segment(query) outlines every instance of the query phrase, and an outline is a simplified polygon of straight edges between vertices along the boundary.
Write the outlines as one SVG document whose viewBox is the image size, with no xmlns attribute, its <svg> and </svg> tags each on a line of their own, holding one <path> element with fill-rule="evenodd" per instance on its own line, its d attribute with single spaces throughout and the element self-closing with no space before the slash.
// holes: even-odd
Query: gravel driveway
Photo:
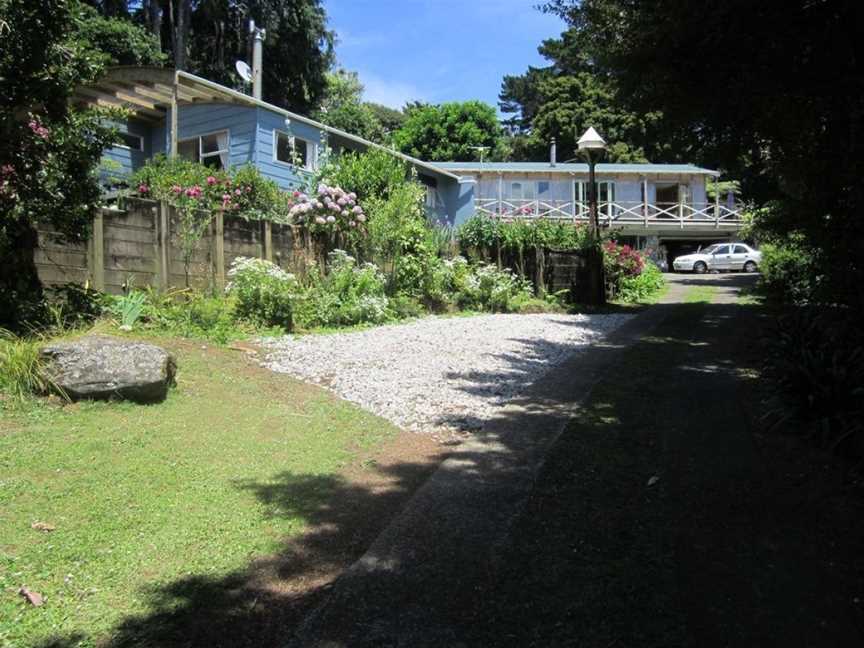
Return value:
<svg viewBox="0 0 864 648">
<path fill-rule="evenodd" d="M 289 336 L 265 341 L 267 352 L 264 364 L 271 369 L 319 384 L 406 429 L 448 439 L 477 429 L 511 398 L 567 357 L 594 342 L 632 317 L 628 315 L 520 315 L 496 314 L 467 317 L 430 317 L 408 323 L 382 326 L 362 331 L 323 335 Z"/>
</svg>

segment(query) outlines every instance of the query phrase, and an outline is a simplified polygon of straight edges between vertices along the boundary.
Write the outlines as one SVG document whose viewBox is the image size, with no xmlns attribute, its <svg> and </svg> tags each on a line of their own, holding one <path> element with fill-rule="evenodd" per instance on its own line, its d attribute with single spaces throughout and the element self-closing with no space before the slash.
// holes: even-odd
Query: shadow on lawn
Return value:
<svg viewBox="0 0 864 648">
<path fill-rule="evenodd" d="M 658 367 L 631 378 L 596 409 L 582 414 L 561 438 L 533 439 L 531 431 L 561 421 L 561 407 L 579 396 L 550 388 L 546 397 L 516 398 L 523 410 L 502 412 L 476 439 L 487 442 L 485 449 L 458 448 L 423 492 L 436 489 L 456 503 L 464 492 L 500 489 L 500 510 L 488 499 L 483 509 L 453 522 L 446 507 L 427 509 L 416 517 L 395 516 L 432 471 L 432 463 L 395 463 L 375 468 L 382 480 L 356 483 L 339 477 L 282 473 L 266 483 L 240 482 L 236 487 L 253 492 L 273 516 L 301 516 L 310 527 L 307 533 L 287 541 L 277 555 L 253 562 L 248 568 L 224 577 L 190 576 L 147 591 L 148 614 L 126 619 L 99 646 L 284 646 L 312 611 L 318 609 L 294 645 L 409 646 L 573 645 L 580 627 L 613 646 L 627 633 L 638 643 L 641 621 L 649 631 L 678 616 L 662 607 L 682 590 L 694 601 L 687 620 L 720 629 L 724 619 L 710 616 L 712 605 L 746 585 L 747 569 L 758 570 L 764 555 L 738 552 L 731 542 L 758 530 L 759 518 L 752 515 L 763 502 L 746 503 L 752 464 L 736 460 L 747 437 L 708 436 L 692 423 L 714 413 L 717 417 L 741 416 L 733 394 L 752 381 L 719 344 L 724 332 L 748 306 L 680 304 L 652 307 L 661 327 L 638 346 Z M 475 372 L 466 390 L 488 394 L 500 388 L 502 380 L 518 384 L 540 360 L 528 340 L 525 356 L 508 356 L 508 374 Z M 629 349 L 609 341 L 596 344 L 588 371 L 626 382 Z M 362 569 L 352 569 L 334 590 L 332 579 L 359 558 L 391 519 L 395 535 L 411 536 L 409 547 L 375 542 Z M 662 491 L 645 491 L 662 453 L 669 453 L 668 498 L 656 509 L 650 500 Z M 525 465 L 549 451 L 550 465 L 539 476 L 540 499 L 529 498 L 536 475 Z M 771 594 L 801 584 L 763 572 L 758 581 Z M 741 599 L 757 609 L 719 608 L 741 616 L 743 627 L 764 611 L 751 593 Z M 698 464 L 717 467 L 700 474 L 689 462 L 686 443 L 696 443 Z M 502 540 L 501 529 L 512 528 L 525 536 L 513 546 Z M 639 386 L 649 400 L 635 408 L 630 400 Z M 76 645 L 79 636 L 44 644 L 53 648 Z M 626 421 L 624 431 L 614 431 L 609 420 Z M 705 507 L 720 506 L 721 514 L 704 516 Z M 787 611 L 788 596 L 775 605 L 777 613 Z M 670 562 L 668 533 L 678 553 Z M 698 549 L 686 554 L 686 543 L 698 543 Z M 509 434 L 499 433 L 512 417 Z"/>
</svg>

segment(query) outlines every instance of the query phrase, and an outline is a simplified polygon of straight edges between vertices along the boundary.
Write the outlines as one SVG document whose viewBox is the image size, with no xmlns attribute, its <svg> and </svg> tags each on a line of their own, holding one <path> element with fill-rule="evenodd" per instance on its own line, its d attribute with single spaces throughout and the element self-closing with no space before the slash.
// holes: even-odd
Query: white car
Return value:
<svg viewBox="0 0 864 648">
<path fill-rule="evenodd" d="M 736 242 L 713 244 L 704 249 L 694 253 L 674 258 L 673 269 L 678 272 L 692 272 L 700 274 L 713 270 L 742 270 L 746 272 L 757 272 L 761 259 L 761 252 L 743 243 Z"/>
</svg>

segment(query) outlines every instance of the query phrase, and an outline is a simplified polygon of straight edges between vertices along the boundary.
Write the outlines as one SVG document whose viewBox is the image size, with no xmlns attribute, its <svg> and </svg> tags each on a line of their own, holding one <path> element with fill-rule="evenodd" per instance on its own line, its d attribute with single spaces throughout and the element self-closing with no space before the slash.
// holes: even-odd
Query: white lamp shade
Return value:
<svg viewBox="0 0 864 648">
<path fill-rule="evenodd" d="M 606 149 L 606 143 L 593 127 L 589 127 L 578 141 L 578 149 L 583 150 L 587 149 L 592 150 Z"/>
</svg>

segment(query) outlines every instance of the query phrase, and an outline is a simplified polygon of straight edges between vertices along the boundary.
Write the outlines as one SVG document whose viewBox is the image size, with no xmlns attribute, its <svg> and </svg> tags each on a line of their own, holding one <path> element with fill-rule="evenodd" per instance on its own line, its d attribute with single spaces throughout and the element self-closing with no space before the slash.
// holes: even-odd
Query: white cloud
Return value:
<svg viewBox="0 0 864 648">
<path fill-rule="evenodd" d="M 403 107 L 405 103 L 416 100 L 429 101 L 428 94 L 413 84 L 402 82 L 386 80 L 371 74 L 360 73 L 360 79 L 364 86 L 364 100 L 399 109 Z"/>
</svg>

